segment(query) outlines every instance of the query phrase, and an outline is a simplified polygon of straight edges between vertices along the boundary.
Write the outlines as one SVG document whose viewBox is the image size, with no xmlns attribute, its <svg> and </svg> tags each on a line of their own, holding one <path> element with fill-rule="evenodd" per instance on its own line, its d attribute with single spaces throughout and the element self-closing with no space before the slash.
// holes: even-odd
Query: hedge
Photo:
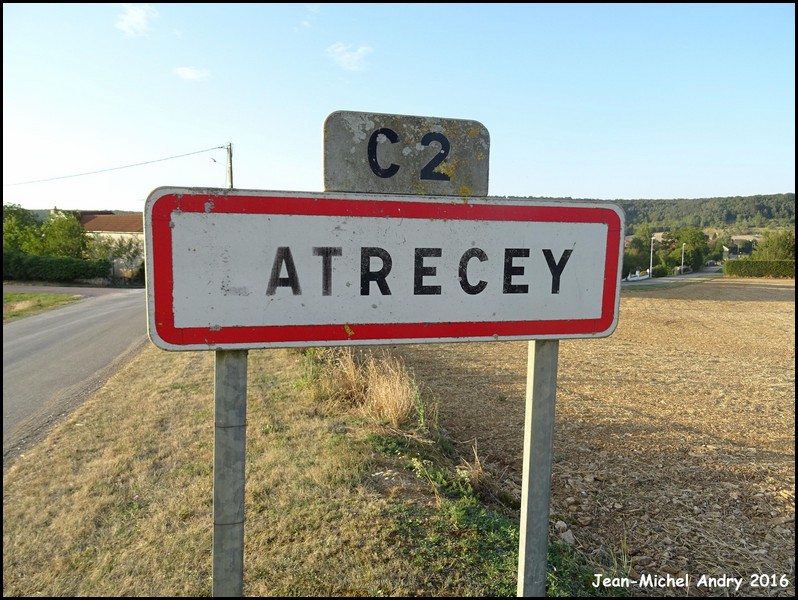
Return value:
<svg viewBox="0 0 798 600">
<path fill-rule="evenodd" d="M 795 278 L 795 260 L 774 260 L 770 261 L 760 260 L 739 259 L 726 261 L 723 266 L 723 273 L 728 276 L 743 277 Z"/>
<path fill-rule="evenodd" d="M 83 260 L 75 258 L 65 257 L 33 256 L 15 252 L 7 252 L 3 251 L 3 278 L 13 280 L 28 280 L 69 282 L 79 279 L 108 278 L 111 273 L 111 262 L 106 260 Z"/>
</svg>

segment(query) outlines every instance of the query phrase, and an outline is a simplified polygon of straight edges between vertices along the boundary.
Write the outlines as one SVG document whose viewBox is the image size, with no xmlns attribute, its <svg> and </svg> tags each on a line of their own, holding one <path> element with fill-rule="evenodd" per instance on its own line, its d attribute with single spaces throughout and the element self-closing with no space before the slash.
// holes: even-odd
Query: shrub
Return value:
<svg viewBox="0 0 798 600">
<path fill-rule="evenodd" d="M 760 260 L 744 260 L 734 260 L 725 262 L 723 266 L 723 271 L 724 275 L 738 277 L 761 277 L 784 278 L 795 278 L 795 260 L 774 260 L 770 261 Z"/>
<path fill-rule="evenodd" d="M 664 265 L 658 264 L 653 267 L 652 272 L 652 277 L 664 277 L 668 275 L 668 268 Z"/>
<path fill-rule="evenodd" d="M 104 278 L 108 277 L 111 269 L 111 263 L 106 260 L 98 260 L 88 261 L 69 257 L 33 256 L 11 251 L 13 252 L 4 252 L 4 279 L 29 280 L 68 282 L 78 279 L 85 279 Z"/>
<path fill-rule="evenodd" d="M 3 280 L 10 279 L 25 279 L 24 275 L 26 271 L 26 264 L 28 256 L 18 251 L 3 251 Z"/>
</svg>

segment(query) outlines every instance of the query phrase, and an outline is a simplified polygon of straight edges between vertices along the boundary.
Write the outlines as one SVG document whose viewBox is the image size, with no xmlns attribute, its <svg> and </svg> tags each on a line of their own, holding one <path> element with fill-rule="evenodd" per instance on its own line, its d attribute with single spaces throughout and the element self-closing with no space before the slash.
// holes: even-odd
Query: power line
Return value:
<svg viewBox="0 0 798 600">
<path fill-rule="evenodd" d="M 175 159 L 219 149 L 225 149 L 227 146 L 220 146 L 180 155 L 148 161 L 129 165 L 111 168 L 76 174 L 28 181 L 7 184 L 3 183 L 4 187 L 32 184 L 57 180 L 84 176 L 88 175 L 129 168 Z"/>
</svg>

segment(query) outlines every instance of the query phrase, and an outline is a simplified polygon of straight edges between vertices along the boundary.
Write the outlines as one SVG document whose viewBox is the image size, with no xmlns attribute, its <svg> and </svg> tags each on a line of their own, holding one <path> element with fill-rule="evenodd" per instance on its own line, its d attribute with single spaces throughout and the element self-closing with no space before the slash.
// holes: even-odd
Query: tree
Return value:
<svg viewBox="0 0 798 600">
<path fill-rule="evenodd" d="M 92 260 L 104 260 L 113 261 L 114 258 L 113 239 L 96 234 L 89 234 L 87 241 L 86 256 Z"/>
<path fill-rule="evenodd" d="M 760 242 L 758 242 L 756 248 L 750 257 L 754 260 L 795 260 L 795 235 L 793 231 L 772 232 L 768 231 L 764 236 Z"/>
<path fill-rule="evenodd" d="M 704 263 L 705 258 L 710 252 L 708 242 L 708 236 L 700 229 L 693 227 L 683 227 L 668 234 L 667 239 L 670 245 L 671 251 L 668 256 L 669 260 L 669 267 L 681 266 L 682 249 L 684 246 L 684 262 L 685 266 L 689 266 L 696 271 L 701 269 Z"/>
<path fill-rule="evenodd" d="M 637 227 L 634 235 L 629 245 L 629 250 L 644 253 L 648 253 L 650 249 L 650 243 L 652 235 L 652 232 L 648 224 L 644 223 Z"/>
<path fill-rule="evenodd" d="M 14 251 L 21 252 L 24 245 L 30 240 L 35 239 L 36 233 L 36 227 L 27 227 L 20 221 L 16 215 L 11 215 L 3 220 L 3 248 L 4 252 L 12 252 Z"/>
<path fill-rule="evenodd" d="M 638 270 L 643 271 L 648 269 L 650 260 L 650 249 L 652 233 L 650 227 L 645 223 L 636 227 L 634 235 L 630 241 L 627 249 L 623 255 L 623 264 L 622 271 L 624 276 L 631 274 Z"/>
<path fill-rule="evenodd" d="M 623 262 L 622 273 L 624 277 L 637 271 L 643 271 L 648 269 L 649 265 L 649 255 L 646 253 L 645 255 L 636 251 L 626 251 L 623 255 Z"/>
<path fill-rule="evenodd" d="M 731 238 L 726 234 L 723 235 L 715 237 L 708 245 L 708 253 L 705 257 L 706 259 L 710 259 L 718 261 L 722 260 L 724 255 L 724 247 L 731 248 Z"/>
<path fill-rule="evenodd" d="M 140 265 L 144 252 L 144 245 L 142 240 L 137 238 L 129 237 L 112 238 L 95 234 L 88 237 L 87 254 L 88 258 L 109 260 L 113 263 L 118 262 L 122 269 L 126 271 L 132 271 Z"/>
<path fill-rule="evenodd" d="M 3 204 L 3 219 L 4 225 L 8 219 L 9 220 L 13 218 L 19 226 L 24 228 L 29 227 L 34 227 L 38 225 L 38 223 L 33 213 L 17 204 Z"/>
<path fill-rule="evenodd" d="M 3 205 L 3 250 L 21 252 L 24 245 L 37 237 L 38 224 L 33 214 L 29 211 L 16 204 Z"/>
<path fill-rule="evenodd" d="M 37 234 L 25 240 L 22 245 L 21 250 L 27 254 L 42 256 L 58 256 L 84 259 L 88 246 L 88 235 L 74 214 L 56 210 L 38 229 Z"/>
<path fill-rule="evenodd" d="M 115 239 L 114 246 L 114 258 L 120 260 L 124 269 L 131 270 L 137 267 L 141 261 L 144 251 L 144 246 L 141 239 L 130 237 Z"/>
</svg>

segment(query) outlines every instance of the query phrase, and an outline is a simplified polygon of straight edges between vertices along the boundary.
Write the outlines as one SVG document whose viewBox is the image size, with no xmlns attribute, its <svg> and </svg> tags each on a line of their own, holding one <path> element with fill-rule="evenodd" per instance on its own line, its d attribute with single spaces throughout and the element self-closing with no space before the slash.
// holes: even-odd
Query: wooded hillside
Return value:
<svg viewBox="0 0 798 600">
<path fill-rule="evenodd" d="M 655 229 L 668 229 L 680 226 L 690 226 L 702 228 L 713 227 L 721 229 L 741 229 L 740 233 L 750 228 L 795 226 L 795 193 L 787 194 L 763 195 L 744 197 L 661 200 L 621 200 L 616 202 L 626 211 L 627 226 L 648 223 Z"/>
</svg>

